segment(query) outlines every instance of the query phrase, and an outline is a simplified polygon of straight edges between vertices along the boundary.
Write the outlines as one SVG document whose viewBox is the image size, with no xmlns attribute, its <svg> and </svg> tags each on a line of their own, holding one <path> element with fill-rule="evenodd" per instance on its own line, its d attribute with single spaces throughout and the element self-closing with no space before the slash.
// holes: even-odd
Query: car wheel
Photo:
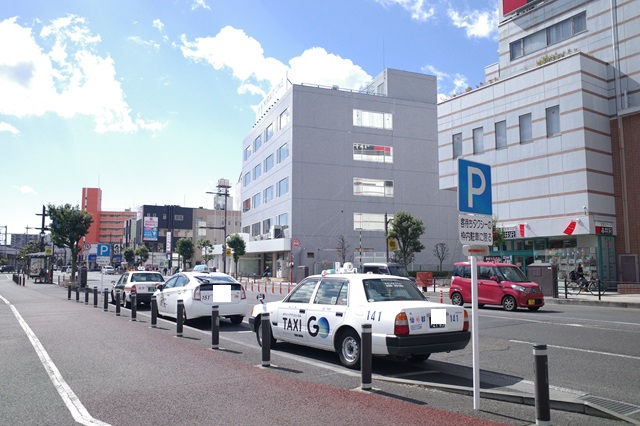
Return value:
<svg viewBox="0 0 640 426">
<path fill-rule="evenodd" d="M 232 324 L 237 325 L 242 323 L 244 317 L 241 315 L 236 315 L 229 317 L 229 318 Z"/>
<path fill-rule="evenodd" d="M 530 306 L 527 308 L 531 311 L 535 311 L 539 310 L 540 306 Z"/>
<path fill-rule="evenodd" d="M 453 305 L 463 306 L 464 304 L 464 302 L 461 294 L 457 292 L 456 292 L 452 294 L 451 299 Z"/>
<path fill-rule="evenodd" d="M 503 308 L 508 311 L 515 311 L 517 308 L 517 303 L 514 297 L 512 296 L 507 296 L 503 298 L 502 303 Z"/>
<path fill-rule="evenodd" d="M 256 330 L 256 336 L 258 344 L 262 347 L 262 324 L 261 317 L 257 317 L 259 318 L 256 318 L 257 323 Z M 276 344 L 277 342 L 272 333 L 271 334 L 271 338 L 270 347 L 273 348 Z"/>
<path fill-rule="evenodd" d="M 426 361 L 430 356 L 431 354 L 429 353 L 427 354 L 413 354 L 409 356 L 407 360 L 412 363 L 418 363 Z"/>
<path fill-rule="evenodd" d="M 338 354 L 341 362 L 346 368 L 356 369 L 360 367 L 361 345 L 360 337 L 356 331 L 352 329 L 348 329 L 341 334 L 338 340 Z"/>
</svg>

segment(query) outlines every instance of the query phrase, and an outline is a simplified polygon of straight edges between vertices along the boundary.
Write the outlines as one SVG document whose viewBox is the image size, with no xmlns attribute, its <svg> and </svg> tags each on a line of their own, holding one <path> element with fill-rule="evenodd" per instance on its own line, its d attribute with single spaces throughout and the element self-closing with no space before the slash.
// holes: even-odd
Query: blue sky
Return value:
<svg viewBox="0 0 640 426">
<path fill-rule="evenodd" d="M 286 71 L 292 82 L 358 89 L 387 67 L 438 76 L 438 94 L 449 95 L 484 81 L 484 67 L 497 61 L 497 2 L 493 0 L 237 0 L 7 0 L 0 9 L 0 226 L 7 226 L 8 233 L 24 233 L 27 227 L 39 226 L 42 204 L 80 204 L 82 187 L 100 187 L 103 191 L 103 210 L 122 210 L 144 204 L 176 204 L 192 207 L 212 207 L 213 199 L 204 192 L 213 190 L 219 177 L 235 183 L 241 171 L 241 143 L 255 122 L 255 106 Z"/>
</svg>

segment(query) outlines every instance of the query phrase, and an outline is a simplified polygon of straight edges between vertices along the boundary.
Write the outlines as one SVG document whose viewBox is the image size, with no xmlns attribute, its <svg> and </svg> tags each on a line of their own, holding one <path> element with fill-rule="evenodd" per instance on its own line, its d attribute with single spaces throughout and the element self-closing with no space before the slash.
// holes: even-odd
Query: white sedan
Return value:
<svg viewBox="0 0 640 426">
<path fill-rule="evenodd" d="M 219 316 L 228 318 L 234 324 L 240 324 L 247 313 L 248 307 L 245 291 L 240 283 L 227 274 L 216 272 L 183 272 L 174 275 L 163 284 L 159 286 L 155 294 L 158 306 L 158 315 L 177 318 L 177 300 L 183 300 L 184 306 L 184 321 L 202 317 L 211 317 L 213 305 L 219 305 Z"/>
<path fill-rule="evenodd" d="M 283 300 L 254 306 L 249 321 L 261 345 L 261 316 L 263 312 L 269 312 L 272 342 L 283 341 L 337 352 L 343 365 L 350 368 L 359 368 L 361 351 L 361 330 L 364 323 L 372 324 L 372 355 L 384 356 L 388 355 L 416 362 L 424 361 L 433 353 L 464 349 L 470 340 L 468 313 L 463 307 L 429 302 L 411 280 L 400 277 L 374 274 L 334 274 L 311 276 L 305 279 Z"/>
</svg>

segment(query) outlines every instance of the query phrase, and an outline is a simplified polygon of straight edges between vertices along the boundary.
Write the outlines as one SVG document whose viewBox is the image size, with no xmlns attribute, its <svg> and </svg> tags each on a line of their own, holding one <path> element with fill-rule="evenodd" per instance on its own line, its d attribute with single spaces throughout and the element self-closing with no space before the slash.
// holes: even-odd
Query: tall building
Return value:
<svg viewBox="0 0 640 426">
<path fill-rule="evenodd" d="M 285 78 L 265 99 L 258 109 L 256 124 L 243 141 L 243 155 L 241 200 L 243 233 L 248 236 L 247 255 L 242 258 L 241 273 L 259 273 L 266 265 L 277 275 L 287 276 L 290 263 L 313 274 L 341 259 L 340 251 L 359 268 L 366 261 L 386 259 L 385 214 L 390 220 L 397 211 L 406 211 L 423 220 L 426 232 L 422 239 L 425 250 L 415 255 L 415 264 L 434 268 L 439 262 L 433 255 L 434 244 L 446 242 L 451 254 L 445 261 L 445 268 L 460 256 L 460 246 L 457 240 L 457 220 L 455 194 L 438 189 L 436 106 L 436 80 L 433 76 L 388 69 L 375 78 L 364 91 L 343 90 L 338 87 L 321 87 L 302 84 L 293 85 Z"/>
<path fill-rule="evenodd" d="M 124 223 L 129 219 L 137 217 L 135 212 L 129 210 L 121 211 L 102 211 L 102 190 L 99 188 L 82 188 L 82 198 L 81 209 L 90 213 L 93 215 L 93 222 L 85 238 L 84 243 L 89 244 L 96 244 L 100 243 L 109 244 L 120 244 L 124 242 Z"/>
<path fill-rule="evenodd" d="M 609 0 L 500 0 L 499 61 L 485 68 L 486 82 L 474 90 L 452 97 L 438 105 L 438 139 L 441 189 L 455 189 L 457 185 L 457 159 L 462 158 L 490 165 L 492 169 L 493 210 L 506 237 L 506 243 L 492 253 L 525 267 L 536 260 L 559 265 L 559 278 L 563 279 L 580 262 L 586 271 L 596 270 L 607 285 L 612 286 L 619 280 L 639 282 L 638 264 L 640 221 L 635 208 L 640 202 L 640 194 L 634 165 L 640 157 L 640 83 L 640 2 Z"/>
</svg>

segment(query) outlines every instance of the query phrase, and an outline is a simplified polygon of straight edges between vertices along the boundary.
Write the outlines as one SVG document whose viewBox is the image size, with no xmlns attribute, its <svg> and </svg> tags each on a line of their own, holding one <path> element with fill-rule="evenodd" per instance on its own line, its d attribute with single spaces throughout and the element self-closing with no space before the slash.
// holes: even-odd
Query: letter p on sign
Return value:
<svg viewBox="0 0 640 426">
<path fill-rule="evenodd" d="M 458 208 L 459 212 L 487 215 L 492 215 L 491 173 L 490 166 L 461 159 L 458 159 Z"/>
</svg>

